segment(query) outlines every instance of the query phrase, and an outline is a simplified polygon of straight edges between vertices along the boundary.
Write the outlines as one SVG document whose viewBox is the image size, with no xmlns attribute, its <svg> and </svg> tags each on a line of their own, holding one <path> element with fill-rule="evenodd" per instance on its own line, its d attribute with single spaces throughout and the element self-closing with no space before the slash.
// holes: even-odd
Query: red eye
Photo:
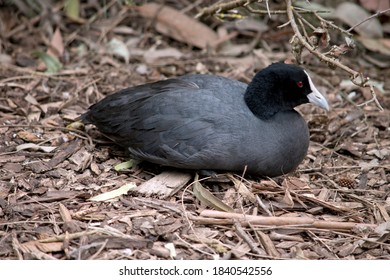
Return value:
<svg viewBox="0 0 390 280">
<path fill-rule="evenodd" d="M 304 87 L 303 86 L 303 82 L 302 81 L 298 81 L 300 82 L 297 82 L 297 86 L 300 88 Z"/>
</svg>

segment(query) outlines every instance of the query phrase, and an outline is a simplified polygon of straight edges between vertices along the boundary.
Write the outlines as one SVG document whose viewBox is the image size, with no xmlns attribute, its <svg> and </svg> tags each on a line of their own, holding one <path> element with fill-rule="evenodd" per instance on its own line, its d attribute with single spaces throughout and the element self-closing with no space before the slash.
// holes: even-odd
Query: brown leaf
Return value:
<svg viewBox="0 0 390 280">
<path fill-rule="evenodd" d="M 390 8 L 390 1 L 386 0 L 360 0 L 361 5 L 368 10 L 373 11 L 380 11 L 385 10 Z"/>
<path fill-rule="evenodd" d="M 63 56 L 64 52 L 64 45 L 63 40 L 60 29 L 58 27 L 55 31 L 51 40 L 50 48 L 47 50 L 47 54 L 48 54 L 55 57 L 59 59 Z"/>
<path fill-rule="evenodd" d="M 368 12 L 358 5 L 354 3 L 348 2 L 343 2 L 336 8 L 335 12 L 335 16 L 342 22 L 347 24 L 351 27 L 361 22 L 370 16 Z M 362 36 L 369 38 L 383 38 L 383 32 L 379 20 L 376 18 L 372 18 L 372 19 L 357 26 L 354 30 Z"/>
<path fill-rule="evenodd" d="M 364 47 L 373 52 L 378 52 L 387 56 L 390 56 L 390 44 L 388 39 L 373 39 L 365 37 L 357 37 L 358 41 L 362 43 L 364 46 Z"/>
<path fill-rule="evenodd" d="M 304 182 L 304 181 L 294 177 L 288 177 L 283 181 L 282 186 L 285 188 L 291 190 L 297 190 L 301 191 L 303 190 L 310 191 L 310 187 L 308 186 L 307 182 Z"/>
<path fill-rule="evenodd" d="M 263 246 L 266 251 L 268 255 L 275 257 L 280 257 L 280 253 L 277 250 L 269 235 L 266 234 L 261 231 L 257 231 L 257 233 Z"/>
<path fill-rule="evenodd" d="M 59 212 L 63 221 L 66 222 L 72 221 L 72 219 L 70 211 L 61 203 L 59 203 Z"/>
<path fill-rule="evenodd" d="M 364 149 L 364 145 L 359 143 L 349 142 L 347 142 L 343 143 L 336 148 L 336 149 L 338 152 L 347 152 L 350 154 L 360 158 Z"/>
<path fill-rule="evenodd" d="M 174 58 L 178 60 L 184 55 L 177 49 L 173 48 L 163 48 L 165 49 L 153 50 L 147 50 L 144 54 L 145 63 L 146 61 L 148 64 L 152 64 L 156 62 L 165 58 Z"/>
<path fill-rule="evenodd" d="M 57 252 L 62 250 L 62 242 L 42 243 L 38 241 L 34 240 L 26 242 L 22 244 L 21 243 L 21 247 L 24 252 L 29 252 L 40 251 L 46 253 L 53 252 Z"/>
<path fill-rule="evenodd" d="M 215 45 L 218 39 L 217 35 L 214 31 L 204 24 L 184 14 L 173 8 L 152 3 L 136 7 L 136 8 L 143 17 L 156 20 L 156 29 L 163 34 L 173 38 L 177 40 L 203 49 L 204 48 Z"/>
<path fill-rule="evenodd" d="M 47 253 L 54 252 L 58 252 L 62 250 L 63 250 L 63 244 L 62 242 L 58 242 L 44 243 L 36 242 L 36 247 L 41 251 Z"/>
<path fill-rule="evenodd" d="M 283 202 L 287 204 L 288 206 L 292 207 L 294 206 L 294 202 L 290 192 L 288 188 L 285 189 L 285 194 L 283 198 Z"/>
<path fill-rule="evenodd" d="M 26 144 L 21 144 L 16 147 L 16 151 L 29 150 L 42 151 L 48 153 L 49 153 L 56 149 L 56 147 L 52 146 L 44 146 L 32 143 L 24 143 Z"/>
<path fill-rule="evenodd" d="M 202 186 L 199 182 L 197 176 L 195 178 L 195 182 L 193 186 L 193 192 L 196 198 L 204 204 L 218 210 L 228 212 L 234 212 L 234 210 L 229 206 L 216 197 L 209 191 Z"/>
<path fill-rule="evenodd" d="M 35 134 L 28 131 L 19 131 L 17 134 L 17 136 L 27 142 L 38 142 L 42 140 L 36 135 Z"/>
<path fill-rule="evenodd" d="M 256 202 L 256 198 L 255 196 L 242 181 L 239 180 L 230 175 L 228 177 L 232 180 L 237 191 L 243 198 L 248 200 L 254 203 Z"/>
</svg>

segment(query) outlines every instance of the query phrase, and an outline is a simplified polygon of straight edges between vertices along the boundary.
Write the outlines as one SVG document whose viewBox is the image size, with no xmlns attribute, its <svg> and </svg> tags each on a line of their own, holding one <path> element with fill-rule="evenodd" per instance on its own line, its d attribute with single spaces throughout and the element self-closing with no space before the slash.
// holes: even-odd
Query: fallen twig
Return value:
<svg viewBox="0 0 390 280">
<path fill-rule="evenodd" d="M 195 18 L 200 18 L 200 17 L 214 14 L 219 13 L 233 9 L 239 7 L 246 6 L 252 3 L 257 2 L 262 2 L 262 0 L 236 0 L 226 3 L 217 3 L 209 7 L 202 9 L 201 12 L 196 15 Z"/>
<path fill-rule="evenodd" d="M 203 210 L 200 214 L 201 217 L 221 219 L 225 219 L 225 221 L 228 221 L 233 224 L 234 220 L 238 220 L 241 224 L 245 225 L 249 223 L 253 225 L 276 226 L 282 226 L 309 227 L 317 229 L 324 229 L 345 231 L 349 231 L 358 226 L 361 227 L 376 227 L 377 225 L 373 224 L 369 224 L 349 222 L 320 221 L 313 218 L 307 217 L 270 217 L 256 216 L 237 213 L 231 213 L 212 210 Z"/>
</svg>

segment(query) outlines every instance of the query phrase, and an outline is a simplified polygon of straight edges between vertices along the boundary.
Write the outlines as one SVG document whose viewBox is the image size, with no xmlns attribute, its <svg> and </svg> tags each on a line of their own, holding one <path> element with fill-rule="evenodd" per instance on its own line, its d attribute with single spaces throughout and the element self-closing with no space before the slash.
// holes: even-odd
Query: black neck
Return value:
<svg viewBox="0 0 390 280">
<path fill-rule="evenodd" d="M 275 92 L 280 90 L 278 86 L 275 82 L 276 77 L 272 77 L 272 79 L 268 76 L 266 79 L 263 71 L 256 73 L 254 78 L 248 86 L 245 93 L 244 98 L 247 105 L 254 115 L 260 118 L 265 120 L 270 118 L 278 112 L 283 110 L 283 103 L 279 97 L 281 96 L 279 92 Z"/>
</svg>

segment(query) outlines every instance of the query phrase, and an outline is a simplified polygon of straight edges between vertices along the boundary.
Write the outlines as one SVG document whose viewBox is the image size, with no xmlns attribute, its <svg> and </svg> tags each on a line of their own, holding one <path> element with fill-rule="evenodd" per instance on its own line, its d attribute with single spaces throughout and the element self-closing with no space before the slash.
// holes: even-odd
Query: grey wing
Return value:
<svg viewBox="0 0 390 280">
<path fill-rule="evenodd" d="M 107 97 L 101 101 L 90 107 L 89 111 L 81 116 L 82 122 L 94 124 L 104 135 L 128 149 L 133 156 L 162 164 L 168 160 L 178 163 L 183 161 L 202 150 L 205 144 L 203 140 L 213 133 L 214 124 L 201 116 L 192 108 L 205 102 L 209 104 L 214 102 L 208 99 L 214 99 L 204 89 L 200 89 L 194 82 L 177 79 L 170 79 L 164 81 L 128 88 Z"/>
<path fill-rule="evenodd" d="M 171 92 L 159 98 L 159 100 L 163 105 L 158 108 L 150 108 L 150 106 L 156 105 L 156 102 L 150 102 L 139 108 L 139 118 L 134 123 L 133 130 L 133 134 L 127 146 L 131 154 L 137 157 L 158 163 L 172 166 L 192 168 L 201 168 L 202 164 L 207 165 L 210 160 L 210 152 L 213 146 L 218 140 L 218 120 L 222 116 L 215 112 L 215 108 L 203 106 L 202 110 L 194 110 L 193 107 L 203 104 L 214 104 L 216 101 L 214 96 L 205 93 L 206 90 L 199 90 L 196 92 Z M 178 105 L 183 99 L 187 103 Z M 157 112 L 154 114 L 146 114 L 146 112 Z"/>
<path fill-rule="evenodd" d="M 106 97 L 102 100 L 90 107 L 88 111 L 79 117 L 86 124 L 94 124 L 103 134 L 122 145 L 126 147 L 126 138 L 134 132 L 137 136 L 137 131 L 144 131 L 142 119 L 155 112 L 146 110 L 157 110 L 150 107 L 156 107 L 162 103 L 158 100 L 161 95 L 169 92 L 178 91 L 194 90 L 198 88 L 195 83 L 183 81 L 178 79 L 171 79 L 133 87 L 124 89 Z M 131 138 L 138 138 L 135 136 Z"/>
</svg>

